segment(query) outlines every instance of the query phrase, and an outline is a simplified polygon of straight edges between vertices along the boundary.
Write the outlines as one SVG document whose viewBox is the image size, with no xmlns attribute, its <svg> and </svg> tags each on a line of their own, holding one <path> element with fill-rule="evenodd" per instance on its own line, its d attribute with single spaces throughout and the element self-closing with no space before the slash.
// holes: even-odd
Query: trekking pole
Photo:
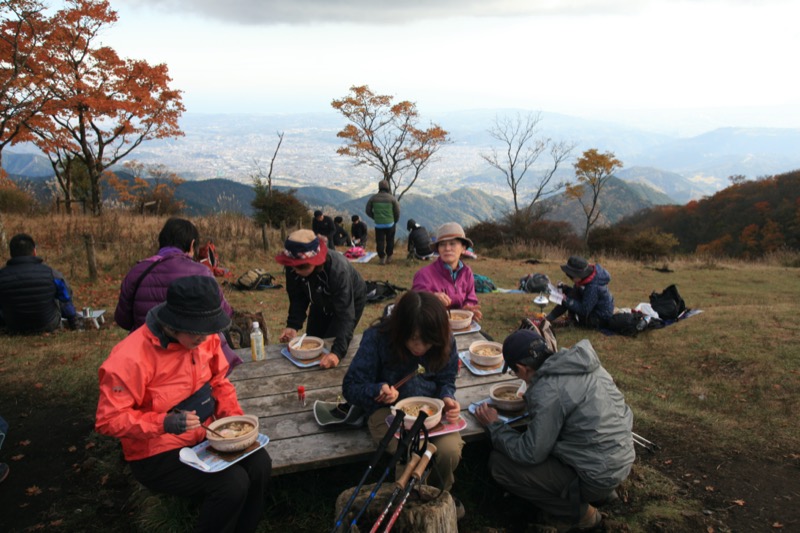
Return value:
<svg viewBox="0 0 800 533">
<path fill-rule="evenodd" d="M 378 447 L 369 464 L 367 469 L 342 510 L 336 521 L 331 533 L 336 533 L 342 524 L 343 519 L 349 511 L 353 504 L 357 495 L 361 489 L 367 478 L 378 462 L 381 458 L 388 444 L 393 437 L 403 420 L 405 415 L 405 411 L 399 410 L 396 414 L 386 433 L 379 443 Z"/>
<path fill-rule="evenodd" d="M 383 533 L 390 532 L 393 526 L 404 506 L 411 492 L 416 484 L 421 482 L 425 471 L 429 469 L 431 459 L 437 448 L 433 444 L 429 444 L 427 449 L 420 460 L 417 464 L 405 489 L 402 497 L 391 516 Z"/>
<path fill-rule="evenodd" d="M 632 431 L 632 436 L 634 444 L 638 444 L 646 449 L 651 452 L 653 452 L 659 448 L 659 446 L 639 435 L 633 432 Z"/>
<path fill-rule="evenodd" d="M 416 466 L 421 458 L 418 454 L 414 453 L 412 456 L 401 478 L 395 482 L 395 488 L 386 504 L 374 524 L 369 533 L 376 533 L 381 524 L 386 517 L 395 499 L 407 485 Z"/>
<path fill-rule="evenodd" d="M 408 449 L 411 442 L 415 435 L 418 435 L 428 414 L 421 410 L 415 422 L 409 431 L 403 435 L 395 453 L 387 465 L 383 473 L 368 497 L 355 517 L 350 524 L 346 531 L 349 532 L 361 517 L 364 513 L 369 505 L 375 497 L 380 487 L 392 468 L 394 467 L 403 453 Z"/>
</svg>

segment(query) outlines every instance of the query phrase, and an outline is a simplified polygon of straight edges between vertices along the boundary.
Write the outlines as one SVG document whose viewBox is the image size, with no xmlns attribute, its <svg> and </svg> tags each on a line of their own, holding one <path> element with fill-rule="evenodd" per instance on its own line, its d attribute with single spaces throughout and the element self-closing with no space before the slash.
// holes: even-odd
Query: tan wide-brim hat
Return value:
<svg viewBox="0 0 800 533">
<path fill-rule="evenodd" d="M 443 225 L 438 228 L 434 245 L 438 248 L 439 243 L 450 240 L 458 239 L 463 243 L 465 247 L 469 248 L 474 246 L 472 241 L 466 237 L 464 230 L 460 224 L 453 222 L 443 224 Z"/>
</svg>

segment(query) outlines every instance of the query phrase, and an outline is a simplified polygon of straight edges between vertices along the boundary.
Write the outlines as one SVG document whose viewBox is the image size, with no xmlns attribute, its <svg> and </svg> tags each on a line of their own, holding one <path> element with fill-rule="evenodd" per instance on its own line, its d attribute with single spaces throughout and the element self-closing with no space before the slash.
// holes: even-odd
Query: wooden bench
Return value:
<svg viewBox="0 0 800 533">
<path fill-rule="evenodd" d="M 360 461 L 368 458 L 374 453 L 375 447 L 366 428 L 357 429 L 320 427 L 314 419 L 313 406 L 315 400 L 336 401 L 341 394 L 341 382 L 361 340 L 361 335 L 355 335 L 346 358 L 334 369 L 323 370 L 318 367 L 299 368 L 279 353 L 285 344 L 267 345 L 267 359 L 252 363 L 249 349 L 236 350 L 245 362 L 235 368 L 230 377 L 236 388 L 240 404 L 245 412 L 259 417 L 261 431 L 271 439 L 267 447 L 273 461 L 273 474 L 277 475 Z M 508 375 L 475 376 L 464 366 L 458 375 L 456 397 L 462 408 L 461 415 L 468 424 L 461 434 L 466 442 L 485 438 L 485 431 L 468 411 L 470 403 L 487 398 L 490 384 L 515 379 Z M 456 335 L 459 351 L 467 350 L 472 341 L 484 339 L 479 333 Z M 297 386 L 305 386 L 306 402 L 305 407 L 298 401 Z"/>
</svg>

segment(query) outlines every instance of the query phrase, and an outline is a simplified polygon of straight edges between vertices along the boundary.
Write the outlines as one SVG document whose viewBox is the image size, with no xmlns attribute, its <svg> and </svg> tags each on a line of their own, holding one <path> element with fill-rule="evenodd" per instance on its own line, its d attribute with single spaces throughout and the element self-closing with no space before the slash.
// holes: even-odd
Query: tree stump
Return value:
<svg viewBox="0 0 800 533">
<path fill-rule="evenodd" d="M 446 533 L 458 531 L 455 504 L 449 492 L 440 492 L 438 488 L 423 485 L 412 491 L 392 529 L 392 533 Z M 394 488 L 394 483 L 385 482 L 378 491 L 375 497 L 352 531 L 356 533 L 369 531 L 386 504 Z M 342 523 L 346 526 L 353 520 L 374 488 L 375 484 L 363 486 Z M 336 519 L 351 496 L 355 486 L 342 492 L 336 499 Z M 382 524 L 381 530 L 385 527 L 402 495 L 397 497 Z"/>
</svg>

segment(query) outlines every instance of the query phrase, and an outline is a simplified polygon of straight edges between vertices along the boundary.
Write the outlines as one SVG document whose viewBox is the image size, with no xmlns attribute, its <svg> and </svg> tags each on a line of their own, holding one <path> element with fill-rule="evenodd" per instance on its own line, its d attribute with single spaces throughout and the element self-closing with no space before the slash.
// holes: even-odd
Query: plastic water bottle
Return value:
<svg viewBox="0 0 800 533">
<path fill-rule="evenodd" d="M 254 321 L 252 324 L 252 328 L 250 334 L 251 347 L 252 361 L 258 361 L 265 360 L 266 356 L 265 353 L 264 338 L 258 322 Z"/>
</svg>

